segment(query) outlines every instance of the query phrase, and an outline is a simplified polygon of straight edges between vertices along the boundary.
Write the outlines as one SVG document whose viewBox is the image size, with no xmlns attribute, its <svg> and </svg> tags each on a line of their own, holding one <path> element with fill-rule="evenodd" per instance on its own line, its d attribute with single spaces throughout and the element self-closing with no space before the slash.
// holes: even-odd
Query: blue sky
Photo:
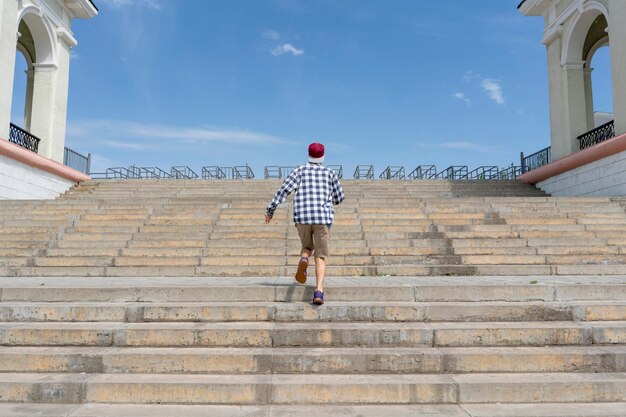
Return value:
<svg viewBox="0 0 626 417">
<path fill-rule="evenodd" d="M 388 165 L 403 165 L 409 172 L 419 164 L 436 164 L 439 170 L 451 165 L 519 165 L 519 152 L 531 153 L 549 145 L 549 120 L 545 48 L 540 44 L 544 20 L 523 16 L 516 10 L 518 0 L 393 0 L 95 0 L 101 12 L 95 19 L 74 21 L 73 31 L 80 44 L 72 52 L 67 146 L 83 153 L 93 154 L 93 172 L 114 166 L 159 166 L 188 165 L 198 172 L 204 165 L 251 165 L 258 178 L 266 165 L 294 165 L 305 161 L 307 144 L 318 140 L 327 146 L 326 164 L 342 164 L 347 172 L 359 164 L 374 164 L 377 175 Z M 596 109 L 610 111 L 607 53 L 601 50 L 595 58 Z M 21 126 L 24 80 L 18 75 L 14 95 L 14 120 Z M 18 55 L 17 68 L 24 65 Z"/>
</svg>

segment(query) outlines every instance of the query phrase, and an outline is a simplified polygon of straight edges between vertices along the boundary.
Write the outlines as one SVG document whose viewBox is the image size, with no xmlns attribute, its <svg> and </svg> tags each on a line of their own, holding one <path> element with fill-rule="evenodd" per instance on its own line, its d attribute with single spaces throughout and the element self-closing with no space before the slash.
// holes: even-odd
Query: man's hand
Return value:
<svg viewBox="0 0 626 417">
<path fill-rule="evenodd" d="M 273 217 L 274 216 L 265 215 L 265 223 L 268 224 L 270 223 Z"/>
</svg>

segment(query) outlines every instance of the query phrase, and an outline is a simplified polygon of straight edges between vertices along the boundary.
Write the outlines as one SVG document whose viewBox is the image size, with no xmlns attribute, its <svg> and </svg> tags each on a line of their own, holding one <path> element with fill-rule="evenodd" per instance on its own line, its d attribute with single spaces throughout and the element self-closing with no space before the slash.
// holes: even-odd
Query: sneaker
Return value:
<svg viewBox="0 0 626 417">
<path fill-rule="evenodd" d="M 309 262 L 307 257 L 302 257 L 299 262 L 297 271 L 295 277 L 296 281 L 300 284 L 305 284 L 307 279 L 307 270 Z"/>
<path fill-rule="evenodd" d="M 312 303 L 317 305 L 321 305 L 324 304 L 324 293 L 321 291 L 314 291 L 313 299 Z"/>
</svg>

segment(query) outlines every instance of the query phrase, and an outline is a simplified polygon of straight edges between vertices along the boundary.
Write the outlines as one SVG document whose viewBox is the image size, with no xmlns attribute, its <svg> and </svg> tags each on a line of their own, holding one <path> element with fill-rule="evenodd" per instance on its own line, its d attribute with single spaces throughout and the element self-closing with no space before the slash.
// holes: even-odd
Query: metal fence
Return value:
<svg viewBox="0 0 626 417">
<path fill-rule="evenodd" d="M 343 179 L 343 166 L 341 165 L 328 165 L 327 168 L 332 169 L 335 173 L 339 179 Z"/>
<path fill-rule="evenodd" d="M 66 147 L 64 149 L 64 165 L 89 175 L 90 171 L 91 159 L 91 153 L 85 156 Z"/>
<path fill-rule="evenodd" d="M 500 170 L 497 166 L 482 166 L 473 170 L 468 173 L 466 179 L 477 180 L 485 180 L 498 179 Z"/>
<path fill-rule="evenodd" d="M 405 168 L 402 166 L 388 166 L 379 176 L 380 179 L 384 179 L 388 180 L 392 179 L 401 180 L 405 179 Z"/>
<path fill-rule="evenodd" d="M 201 178 L 207 180 L 240 179 L 251 179 L 255 178 L 253 171 L 248 165 L 230 167 L 208 166 L 202 167 L 201 176 L 197 175 L 189 166 L 178 166 L 172 167 L 169 173 L 158 167 L 139 167 L 132 165 L 128 167 L 118 167 L 108 168 L 104 173 L 91 173 L 92 179 L 196 179 Z M 522 167 L 513 165 L 503 168 L 495 166 L 481 166 L 470 171 L 468 166 L 451 166 L 437 173 L 435 165 L 420 165 L 408 175 L 405 174 L 405 168 L 401 166 L 389 166 L 379 175 L 379 179 L 390 180 L 418 180 L 422 179 L 439 180 L 482 180 L 515 179 L 522 174 Z M 286 179 L 296 167 L 292 166 L 265 166 L 264 171 L 264 179 Z M 374 167 L 370 165 L 358 165 L 354 173 L 354 179 L 374 179 Z M 335 171 L 339 178 L 343 178 L 343 166 L 328 166 Z"/>
<path fill-rule="evenodd" d="M 193 171 L 190 167 L 186 166 L 173 166 L 170 171 L 172 179 L 195 179 L 199 178 L 198 174 Z"/>
<path fill-rule="evenodd" d="M 614 121 L 610 121 L 584 134 L 577 137 L 578 141 L 579 139 L 580 150 L 582 150 L 607 140 L 615 137 L 615 130 Z"/>
<path fill-rule="evenodd" d="M 408 176 L 409 179 L 434 179 L 436 176 L 436 165 L 418 165 Z"/>
<path fill-rule="evenodd" d="M 468 175 L 468 166 L 451 166 L 436 174 L 435 178 L 440 179 L 466 179 Z"/>
<path fill-rule="evenodd" d="M 14 124 L 10 122 L 9 141 L 17 145 L 34 152 L 37 153 L 40 139 L 25 130 Z"/>
<path fill-rule="evenodd" d="M 552 162 L 551 147 L 548 147 L 526 157 L 522 152 L 520 157 L 521 161 L 521 172 L 524 173 L 538 168 Z"/>
<path fill-rule="evenodd" d="M 354 175 L 353 174 L 354 179 L 374 179 L 374 169 L 373 165 L 358 165 L 355 170 Z"/>
</svg>

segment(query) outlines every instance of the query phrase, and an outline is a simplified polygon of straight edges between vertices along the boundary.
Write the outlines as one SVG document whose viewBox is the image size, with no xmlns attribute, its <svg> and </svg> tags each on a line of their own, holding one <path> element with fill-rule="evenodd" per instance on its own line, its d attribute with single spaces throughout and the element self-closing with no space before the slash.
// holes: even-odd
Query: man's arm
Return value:
<svg viewBox="0 0 626 417">
<path fill-rule="evenodd" d="M 299 182 L 300 170 L 296 168 L 287 178 L 278 190 L 270 203 L 267 207 L 265 213 L 265 223 L 269 223 L 271 220 L 278 205 L 284 202 L 290 193 L 296 189 Z"/>
<path fill-rule="evenodd" d="M 345 195 L 341 185 L 336 175 L 333 175 L 332 186 L 332 198 L 334 206 L 339 204 L 345 200 Z"/>
</svg>

